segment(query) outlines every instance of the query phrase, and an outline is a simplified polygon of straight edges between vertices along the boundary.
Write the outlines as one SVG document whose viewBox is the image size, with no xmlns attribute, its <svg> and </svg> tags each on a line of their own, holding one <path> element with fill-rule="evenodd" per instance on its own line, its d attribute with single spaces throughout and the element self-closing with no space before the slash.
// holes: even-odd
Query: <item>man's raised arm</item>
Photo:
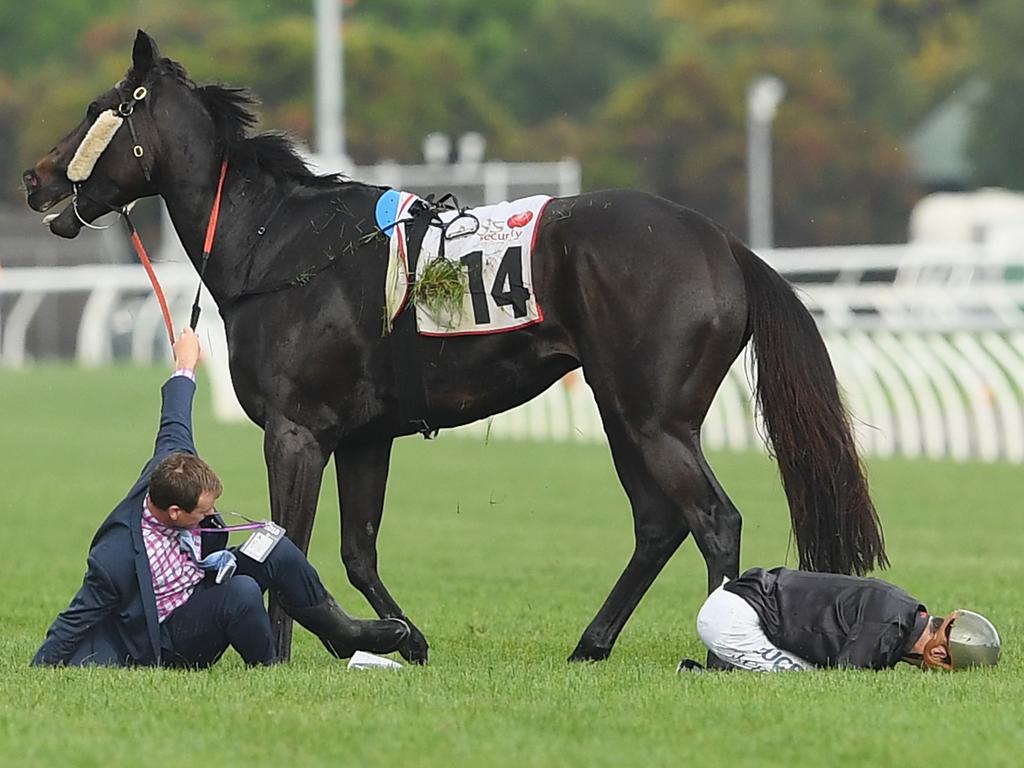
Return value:
<svg viewBox="0 0 1024 768">
<path fill-rule="evenodd" d="M 175 371 L 162 389 L 163 401 L 160 426 L 155 445 L 155 456 L 178 451 L 182 451 L 192 453 L 196 453 L 192 433 L 192 401 L 195 390 L 195 372 L 201 357 L 201 350 L 198 336 L 193 330 L 185 328 L 173 346 L 175 361 Z"/>
</svg>

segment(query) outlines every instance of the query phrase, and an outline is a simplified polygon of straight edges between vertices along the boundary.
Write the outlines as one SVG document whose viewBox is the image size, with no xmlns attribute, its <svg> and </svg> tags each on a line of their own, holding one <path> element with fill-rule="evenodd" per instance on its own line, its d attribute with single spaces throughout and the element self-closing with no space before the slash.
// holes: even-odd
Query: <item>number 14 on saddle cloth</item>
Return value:
<svg viewBox="0 0 1024 768">
<path fill-rule="evenodd" d="M 538 195 L 488 206 L 440 212 L 439 217 L 446 229 L 436 226 L 427 227 L 416 268 L 417 279 L 421 278 L 430 263 L 440 257 L 441 237 L 445 238 L 445 258 L 460 266 L 467 290 L 461 307 L 433 312 L 420 301 L 415 306 L 418 332 L 423 335 L 440 336 L 495 333 L 518 329 L 541 321 L 544 315 L 534 293 L 531 264 L 538 223 L 550 196 Z M 395 212 L 392 222 L 377 222 L 385 232 L 390 231 L 389 261 L 385 289 L 386 308 L 391 323 L 409 300 L 407 225 L 409 208 L 419 197 L 401 191 L 392 204 Z"/>
</svg>

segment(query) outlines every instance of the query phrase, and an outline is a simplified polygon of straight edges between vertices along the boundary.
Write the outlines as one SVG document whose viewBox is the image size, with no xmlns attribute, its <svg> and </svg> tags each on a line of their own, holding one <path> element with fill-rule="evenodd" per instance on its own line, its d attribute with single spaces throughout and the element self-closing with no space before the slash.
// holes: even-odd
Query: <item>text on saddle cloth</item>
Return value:
<svg viewBox="0 0 1024 768">
<path fill-rule="evenodd" d="M 436 223 L 426 229 L 416 268 L 416 278 L 420 279 L 431 263 L 442 256 L 460 267 L 466 290 L 461 307 L 433 312 L 418 302 L 415 308 L 418 334 L 434 336 L 485 334 L 515 330 L 542 321 L 543 313 L 535 295 L 532 272 L 532 255 L 539 221 L 550 196 L 538 195 L 500 204 L 457 210 L 435 210 Z M 390 236 L 389 259 L 385 290 L 385 303 L 390 325 L 410 300 L 409 259 L 406 230 L 420 198 L 410 193 L 390 190 L 381 196 L 377 205 L 377 226 Z"/>
</svg>

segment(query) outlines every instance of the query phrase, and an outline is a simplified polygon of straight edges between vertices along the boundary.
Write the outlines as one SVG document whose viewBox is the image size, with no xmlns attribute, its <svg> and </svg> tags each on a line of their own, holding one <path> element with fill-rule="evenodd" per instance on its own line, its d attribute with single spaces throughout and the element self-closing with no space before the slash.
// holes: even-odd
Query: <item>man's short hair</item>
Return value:
<svg viewBox="0 0 1024 768">
<path fill-rule="evenodd" d="M 150 479 L 149 498 L 156 507 L 166 510 L 174 504 L 189 512 L 193 511 L 198 504 L 199 498 L 204 492 L 211 492 L 215 497 L 219 497 L 223 489 L 221 481 L 209 465 L 197 456 L 187 453 L 173 453 L 159 462 Z"/>
</svg>

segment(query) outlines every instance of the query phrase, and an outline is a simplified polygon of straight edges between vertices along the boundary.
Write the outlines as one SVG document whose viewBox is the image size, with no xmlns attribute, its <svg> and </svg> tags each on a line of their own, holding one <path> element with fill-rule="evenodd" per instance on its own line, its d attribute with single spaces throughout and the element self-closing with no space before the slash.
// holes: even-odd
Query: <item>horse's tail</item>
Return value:
<svg viewBox="0 0 1024 768">
<path fill-rule="evenodd" d="M 749 307 L 748 331 L 752 336 L 757 369 L 755 395 L 779 469 L 789 504 L 801 569 L 859 575 L 889 565 L 879 519 L 869 495 L 868 484 L 854 441 L 850 418 L 842 402 L 833 366 L 815 321 L 787 281 L 737 239 L 730 237 L 730 246 L 743 275 Z"/>
</svg>

